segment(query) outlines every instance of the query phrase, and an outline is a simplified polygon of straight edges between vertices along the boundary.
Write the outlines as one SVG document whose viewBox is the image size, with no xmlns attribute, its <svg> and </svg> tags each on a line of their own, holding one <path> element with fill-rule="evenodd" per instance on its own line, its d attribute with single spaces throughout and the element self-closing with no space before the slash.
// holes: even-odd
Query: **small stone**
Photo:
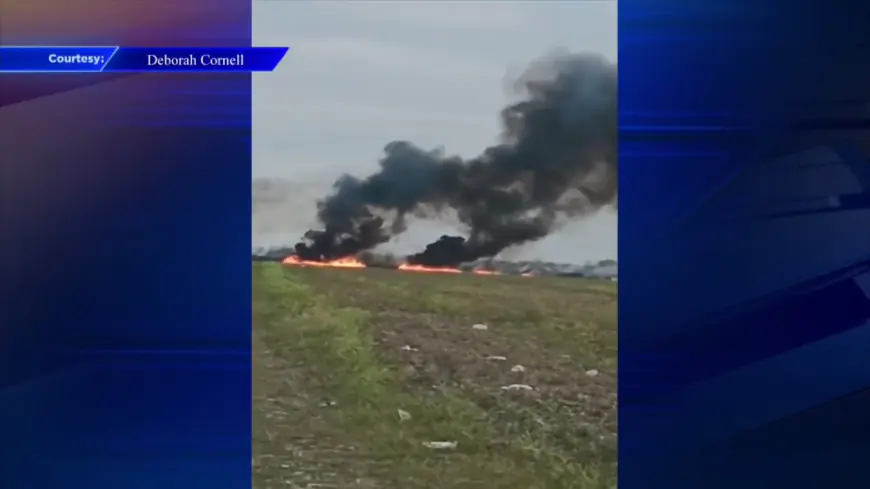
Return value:
<svg viewBox="0 0 870 489">
<path fill-rule="evenodd" d="M 534 389 L 530 386 L 525 384 L 509 384 L 511 385 L 502 386 L 501 389 L 507 391 L 517 391 L 519 390 L 530 391 Z"/>
<path fill-rule="evenodd" d="M 407 421 L 411 419 L 411 414 L 408 412 L 401 409 L 397 409 L 397 413 L 400 420 L 401 421 Z"/>
<path fill-rule="evenodd" d="M 428 441 L 421 444 L 427 448 L 436 449 L 453 449 L 458 446 L 458 442 L 454 441 Z"/>
<path fill-rule="evenodd" d="M 488 330 L 488 326 L 484 324 L 474 324 L 471 329 L 484 331 Z"/>
<path fill-rule="evenodd" d="M 599 371 L 596 369 L 590 369 L 585 372 L 585 376 L 586 375 L 590 377 L 595 377 L 599 375 Z"/>
<path fill-rule="evenodd" d="M 518 373 L 524 372 L 526 370 L 524 366 L 520 365 L 516 365 L 511 368 L 511 372 Z"/>
</svg>

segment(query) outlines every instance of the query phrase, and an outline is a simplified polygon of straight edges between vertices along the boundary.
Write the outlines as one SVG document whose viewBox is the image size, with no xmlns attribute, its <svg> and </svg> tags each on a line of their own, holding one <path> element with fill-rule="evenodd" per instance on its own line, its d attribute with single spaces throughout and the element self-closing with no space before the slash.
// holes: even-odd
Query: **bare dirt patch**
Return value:
<svg viewBox="0 0 870 489">
<path fill-rule="evenodd" d="M 569 456 L 596 460 L 608 465 L 616 463 L 616 285 L 600 281 L 548 278 L 407 275 L 389 271 L 366 271 L 362 274 L 318 274 L 307 277 L 311 284 L 339 303 L 372 310 L 370 328 L 379 356 L 400 374 L 402 387 L 426 395 L 436 391 L 457 390 L 485 410 L 505 438 L 544 438 Z M 504 391 L 504 387 L 514 384 L 529 385 L 533 390 Z M 486 324 L 487 330 L 474 330 L 473 324 Z"/>
<path fill-rule="evenodd" d="M 614 449 L 616 429 L 614 379 L 605 374 L 589 375 L 583 365 L 566 354 L 553 354 L 534 345 L 500 335 L 497 330 L 475 331 L 467 323 L 459 325 L 431 315 L 402 313 L 397 314 L 383 313 L 375 316 L 374 331 L 379 354 L 401 373 L 401 383 L 407 388 L 422 392 L 443 389 L 457 389 L 487 411 L 488 415 L 501 426 L 505 437 L 523 436 L 532 433 L 549 437 L 563 450 L 581 457 L 602 457 L 614 463 L 613 453 L 603 454 Z M 532 390 L 518 389 L 514 391 L 505 388 L 516 384 L 530 386 Z"/>
</svg>

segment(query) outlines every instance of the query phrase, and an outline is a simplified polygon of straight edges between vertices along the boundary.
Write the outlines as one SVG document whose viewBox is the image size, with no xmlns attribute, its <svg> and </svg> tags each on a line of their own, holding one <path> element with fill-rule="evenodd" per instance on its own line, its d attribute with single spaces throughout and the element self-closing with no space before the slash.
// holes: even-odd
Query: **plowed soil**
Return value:
<svg viewBox="0 0 870 489">
<path fill-rule="evenodd" d="M 616 486 L 616 410 L 617 284 L 598 280 L 539 277 L 448 275 L 369 269 L 294 269 L 271 264 L 254 264 L 254 488 L 302 487 L 455 488 L 557 489 L 564 488 L 611 488 Z M 429 441 L 455 442 L 455 447 L 440 449 L 424 446 Z"/>
</svg>

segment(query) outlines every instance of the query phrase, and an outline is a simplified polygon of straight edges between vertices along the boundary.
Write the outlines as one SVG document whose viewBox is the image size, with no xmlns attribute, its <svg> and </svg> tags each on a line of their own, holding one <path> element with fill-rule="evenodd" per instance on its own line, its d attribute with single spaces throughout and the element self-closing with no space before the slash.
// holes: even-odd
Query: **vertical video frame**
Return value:
<svg viewBox="0 0 870 489">
<path fill-rule="evenodd" d="M 617 2 L 254 2 L 253 44 L 290 46 L 288 57 L 274 73 L 254 75 L 252 196 L 253 352 L 253 487 L 367 487 L 616 488 L 617 404 Z"/>
</svg>

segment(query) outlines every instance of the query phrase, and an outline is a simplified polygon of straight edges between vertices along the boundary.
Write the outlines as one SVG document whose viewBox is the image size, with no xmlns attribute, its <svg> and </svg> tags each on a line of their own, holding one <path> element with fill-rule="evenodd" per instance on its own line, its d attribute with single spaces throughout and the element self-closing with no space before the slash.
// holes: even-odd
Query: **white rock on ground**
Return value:
<svg viewBox="0 0 870 489">
<path fill-rule="evenodd" d="M 594 377 L 598 375 L 599 375 L 599 371 L 596 369 L 590 369 L 585 372 L 585 376 L 586 375 L 590 377 Z"/>
<path fill-rule="evenodd" d="M 516 365 L 511 368 L 511 372 L 518 373 L 524 372 L 526 370 L 524 366 L 520 365 Z"/>
<path fill-rule="evenodd" d="M 508 359 L 504 356 L 492 355 L 485 357 L 486 360 L 495 361 L 505 361 Z"/>
<path fill-rule="evenodd" d="M 471 328 L 475 330 L 479 330 L 483 331 L 488 330 L 488 326 L 484 324 L 474 324 Z"/>
<path fill-rule="evenodd" d="M 422 443 L 425 447 L 433 449 L 453 449 L 458 446 L 458 442 L 454 441 L 428 441 Z"/>
<path fill-rule="evenodd" d="M 411 419 L 411 414 L 408 412 L 401 409 L 397 409 L 397 413 L 400 421 L 407 421 Z"/>
<path fill-rule="evenodd" d="M 529 391 L 534 389 L 530 386 L 525 384 L 509 384 L 511 385 L 502 386 L 501 389 L 507 391 L 515 391 L 520 390 Z"/>
</svg>

